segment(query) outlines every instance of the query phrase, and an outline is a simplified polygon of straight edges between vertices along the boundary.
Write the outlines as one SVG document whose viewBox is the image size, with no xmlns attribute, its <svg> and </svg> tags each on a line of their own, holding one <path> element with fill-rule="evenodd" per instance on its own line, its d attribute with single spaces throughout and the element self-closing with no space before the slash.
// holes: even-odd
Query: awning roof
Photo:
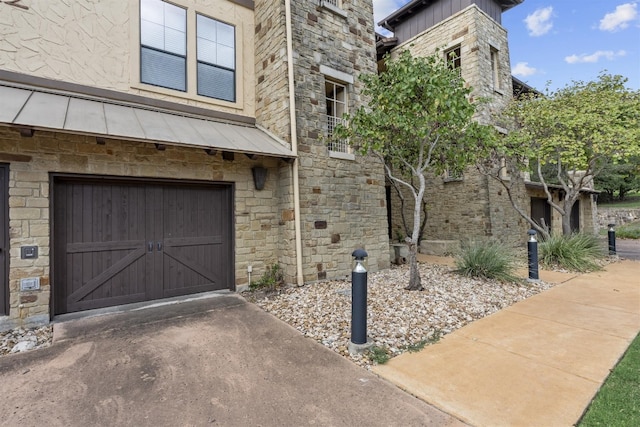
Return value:
<svg viewBox="0 0 640 427">
<path fill-rule="evenodd" d="M 69 92 L 50 91 L 32 86 L 21 85 L 0 81 L 0 125 L 39 130 L 46 130 L 99 136 L 100 137 L 196 147 L 200 148 L 284 158 L 294 158 L 294 154 L 286 145 L 257 127 L 214 120 L 202 117 L 188 115 L 175 111 L 154 109 L 146 106 L 116 102 L 106 99 L 85 96 Z"/>
</svg>

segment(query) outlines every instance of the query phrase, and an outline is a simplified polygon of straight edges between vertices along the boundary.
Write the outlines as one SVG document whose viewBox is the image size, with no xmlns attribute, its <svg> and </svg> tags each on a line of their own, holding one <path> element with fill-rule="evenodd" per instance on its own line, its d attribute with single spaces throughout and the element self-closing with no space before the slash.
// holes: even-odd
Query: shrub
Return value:
<svg viewBox="0 0 640 427">
<path fill-rule="evenodd" d="M 491 279 L 495 279 L 507 282 L 514 282 L 519 280 L 513 273 L 515 267 L 515 258 L 510 250 L 498 242 L 490 240 L 485 240 L 464 245 L 459 256 L 456 259 L 457 272 L 469 277 L 477 277 Z"/>
<path fill-rule="evenodd" d="M 597 236 L 583 233 L 576 233 L 568 236 L 560 235 L 553 235 L 539 244 L 539 260 L 541 264 L 550 267 L 557 266 L 574 271 L 584 272 L 600 270 L 600 266 L 595 261 L 604 255 L 603 247 Z"/>
<path fill-rule="evenodd" d="M 277 262 L 272 265 L 267 267 L 264 273 L 258 281 L 251 281 L 249 288 L 252 290 L 260 290 L 273 291 L 278 287 L 284 284 L 284 275 L 282 269 Z"/>
<path fill-rule="evenodd" d="M 616 237 L 624 239 L 640 239 L 640 221 L 633 222 L 623 225 L 616 228 Z"/>
<path fill-rule="evenodd" d="M 373 346 L 368 350 L 367 355 L 369 359 L 377 364 L 384 364 L 390 360 L 391 356 L 389 350 L 385 347 Z"/>
</svg>

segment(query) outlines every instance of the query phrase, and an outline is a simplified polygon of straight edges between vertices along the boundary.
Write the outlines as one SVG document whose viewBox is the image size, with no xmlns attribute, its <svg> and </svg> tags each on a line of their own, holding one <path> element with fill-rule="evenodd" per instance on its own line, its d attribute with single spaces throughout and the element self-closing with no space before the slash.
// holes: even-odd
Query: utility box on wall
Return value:
<svg viewBox="0 0 640 427">
<path fill-rule="evenodd" d="M 20 290 L 23 291 L 29 291 L 40 290 L 40 280 L 39 276 L 34 278 L 25 278 L 20 280 Z"/>
</svg>

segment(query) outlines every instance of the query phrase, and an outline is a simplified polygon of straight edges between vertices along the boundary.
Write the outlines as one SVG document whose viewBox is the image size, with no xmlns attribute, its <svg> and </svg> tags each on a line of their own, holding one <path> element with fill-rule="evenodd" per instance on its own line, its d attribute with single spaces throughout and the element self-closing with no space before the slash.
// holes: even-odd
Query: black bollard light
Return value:
<svg viewBox="0 0 640 427">
<path fill-rule="evenodd" d="M 352 254 L 355 259 L 355 265 L 352 274 L 352 316 L 351 339 L 351 343 L 358 345 L 367 344 L 367 272 L 363 264 L 364 260 L 368 255 L 366 251 L 362 249 L 357 249 Z"/>
<path fill-rule="evenodd" d="M 528 244 L 528 253 L 529 275 L 529 281 L 539 281 L 538 258 L 538 243 L 536 239 L 536 230 L 530 229 L 528 232 L 529 237 Z"/>
<path fill-rule="evenodd" d="M 615 228 L 614 230 L 615 225 L 613 222 L 612 224 L 608 224 L 608 245 L 609 255 L 616 255 L 616 247 Z"/>
</svg>

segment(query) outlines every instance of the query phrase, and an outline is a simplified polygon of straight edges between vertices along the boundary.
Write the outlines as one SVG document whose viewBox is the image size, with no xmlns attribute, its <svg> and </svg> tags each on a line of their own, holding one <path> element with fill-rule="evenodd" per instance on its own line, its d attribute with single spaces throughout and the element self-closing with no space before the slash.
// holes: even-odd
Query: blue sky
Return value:
<svg viewBox="0 0 640 427">
<path fill-rule="evenodd" d="M 628 0 L 524 0 L 524 2 L 503 14 L 502 24 L 508 31 L 512 75 L 542 91 L 549 81 L 552 90 L 565 86 L 573 80 L 594 81 L 603 69 L 612 74 L 620 74 L 628 78 L 627 87 L 640 90 L 640 1 Z M 376 23 L 408 2 L 407 0 L 374 0 L 374 14 Z"/>
</svg>

